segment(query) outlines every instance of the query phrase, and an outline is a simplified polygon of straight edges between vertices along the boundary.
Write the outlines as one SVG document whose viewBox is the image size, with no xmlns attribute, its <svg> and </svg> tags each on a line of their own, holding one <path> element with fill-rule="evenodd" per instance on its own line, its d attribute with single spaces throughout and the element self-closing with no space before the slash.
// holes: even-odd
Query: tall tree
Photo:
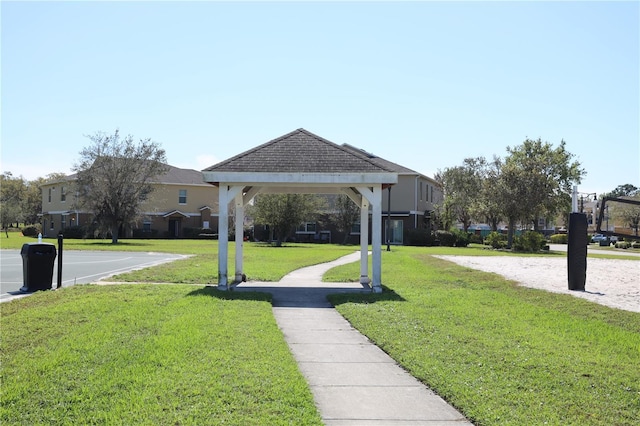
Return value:
<svg viewBox="0 0 640 426">
<path fill-rule="evenodd" d="M 113 244 L 118 242 L 120 228 L 135 221 L 138 216 L 141 203 L 146 200 L 153 189 L 152 183 L 155 178 L 167 170 L 165 152 L 159 144 L 149 139 L 141 139 L 137 144 L 131 134 L 123 138 L 117 130 L 111 135 L 100 132 L 87 137 L 91 140 L 91 144 L 80 152 L 80 159 L 73 169 L 77 174 L 76 180 L 79 204 L 93 213 L 98 223 L 110 230 Z"/>
<path fill-rule="evenodd" d="M 14 177 L 11 172 L 5 172 L 0 177 L 0 219 L 3 229 L 7 229 L 12 223 L 24 222 L 23 199 L 26 189 L 26 185 L 25 180 L 21 177 Z"/>
<path fill-rule="evenodd" d="M 505 214 L 509 222 L 509 242 L 512 241 L 514 227 L 517 221 L 532 224 L 535 230 L 538 226 L 538 217 L 550 217 L 571 207 L 568 203 L 573 184 L 578 184 L 586 173 L 578 161 L 572 161 L 574 155 L 566 150 L 566 144 L 563 139 L 556 149 L 550 143 L 539 140 L 526 139 L 521 145 L 506 148 L 509 154 L 506 158 L 502 169 L 500 189 L 502 193 L 501 198 L 506 208 Z"/>
<path fill-rule="evenodd" d="M 348 240 L 353 224 L 359 220 L 360 216 L 360 207 L 355 204 L 348 196 L 341 194 L 336 197 L 335 202 L 336 212 L 333 217 L 334 222 L 338 231 L 344 233 L 344 238 L 342 244 L 346 244 Z"/>
<path fill-rule="evenodd" d="M 607 193 L 603 195 L 610 198 L 626 197 L 632 197 L 640 193 L 640 189 L 631 184 L 626 184 L 622 185 L 618 185 L 612 192 Z"/>
<path fill-rule="evenodd" d="M 483 218 L 491 227 L 492 231 L 497 231 L 499 223 L 503 220 L 504 214 L 500 200 L 500 195 L 498 190 L 502 170 L 502 162 L 499 157 L 495 157 L 491 162 L 483 162 L 480 169 L 481 181 L 480 197 L 478 201 L 477 214 L 478 218 Z"/>
<path fill-rule="evenodd" d="M 253 206 L 251 212 L 254 222 L 269 225 L 273 230 L 275 234 L 277 246 L 281 246 L 291 232 L 305 220 L 312 220 L 324 205 L 324 200 L 316 195 L 304 194 L 263 194 L 255 197 Z"/>
<path fill-rule="evenodd" d="M 465 233 L 474 218 L 474 214 L 477 210 L 482 184 L 480 169 L 485 162 L 484 158 L 468 158 L 464 160 L 462 166 L 447 168 L 442 172 L 440 171 L 435 175 L 435 179 L 439 182 L 443 190 L 444 197 L 443 202 L 443 210 L 446 227 L 452 226 L 454 220 L 462 223 Z"/>
</svg>

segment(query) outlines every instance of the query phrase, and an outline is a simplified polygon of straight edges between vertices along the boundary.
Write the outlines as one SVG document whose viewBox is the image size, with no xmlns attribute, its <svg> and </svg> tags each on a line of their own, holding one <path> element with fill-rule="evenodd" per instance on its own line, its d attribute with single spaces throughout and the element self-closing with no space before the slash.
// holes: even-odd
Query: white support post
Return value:
<svg viewBox="0 0 640 426">
<path fill-rule="evenodd" d="M 219 185 L 219 213 L 218 236 L 218 289 L 223 290 L 227 290 L 228 286 L 228 273 L 227 269 L 228 255 L 228 221 L 229 185 Z"/>
<path fill-rule="evenodd" d="M 230 202 L 239 197 L 242 205 L 242 194 L 243 186 L 231 186 L 224 184 L 220 184 L 219 189 L 219 216 L 218 239 L 218 288 L 221 290 L 228 290 L 228 238 L 229 228 L 228 207 Z M 236 269 L 238 265 L 237 260 L 237 250 L 236 253 Z M 236 245 L 237 243 L 237 231 L 236 233 Z M 243 216 L 243 211 L 241 208 L 241 213 Z M 242 242 L 242 238 L 239 240 Z M 242 250 L 240 249 L 241 255 Z"/>
<path fill-rule="evenodd" d="M 371 281 L 368 275 L 368 235 L 369 201 L 365 196 L 361 196 L 361 206 L 360 233 L 361 254 L 360 269 L 360 283 L 364 285 L 369 285 Z"/>
<path fill-rule="evenodd" d="M 372 285 L 373 292 L 382 293 L 381 274 L 381 253 L 382 231 L 382 189 L 381 185 L 373 186 L 373 198 L 371 202 L 373 210 L 372 211 L 372 274 L 373 278 Z"/>
<path fill-rule="evenodd" d="M 244 204 L 242 191 L 235 195 L 235 247 L 236 251 L 235 256 L 235 282 L 238 283 L 242 282 L 243 268 L 243 257 L 244 227 Z"/>
</svg>

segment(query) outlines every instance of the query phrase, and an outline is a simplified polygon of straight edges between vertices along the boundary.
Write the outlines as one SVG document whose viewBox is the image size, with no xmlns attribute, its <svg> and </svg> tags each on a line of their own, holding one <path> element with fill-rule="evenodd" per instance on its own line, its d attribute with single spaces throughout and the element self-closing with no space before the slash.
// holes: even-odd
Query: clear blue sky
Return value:
<svg viewBox="0 0 640 426">
<path fill-rule="evenodd" d="M 141 138 L 150 138 L 161 144 L 171 165 L 199 170 L 301 127 L 337 143 L 349 143 L 427 175 L 460 164 L 465 157 L 506 155 L 506 147 L 521 144 L 527 137 L 558 144 L 562 139 L 588 172 L 579 190 L 584 193 L 609 191 L 624 183 L 640 186 L 639 2 L 278 2 L 1 2 L 2 60 L 1 170 L 31 179 L 54 172 L 68 173 L 89 141 L 85 135 L 116 130 Z"/>
</svg>

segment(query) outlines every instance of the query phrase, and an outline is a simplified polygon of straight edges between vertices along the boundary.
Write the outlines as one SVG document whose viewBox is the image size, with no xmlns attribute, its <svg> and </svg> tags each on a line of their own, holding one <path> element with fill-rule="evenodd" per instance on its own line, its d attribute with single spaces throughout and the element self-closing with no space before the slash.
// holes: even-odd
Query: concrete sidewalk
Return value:
<svg viewBox="0 0 640 426">
<path fill-rule="evenodd" d="M 321 278 L 325 271 L 339 265 L 358 261 L 361 253 L 357 252 L 332 262 L 300 269 L 289 274 L 277 283 L 248 282 L 236 286 L 236 291 L 263 291 L 272 293 L 274 316 L 303 374 L 310 385 L 317 406 L 326 425 L 374 425 L 471 425 L 461 414 L 395 363 L 391 358 L 351 326 L 332 306 L 326 299 L 327 294 L 343 292 L 370 292 L 358 283 L 322 283 Z"/>
</svg>

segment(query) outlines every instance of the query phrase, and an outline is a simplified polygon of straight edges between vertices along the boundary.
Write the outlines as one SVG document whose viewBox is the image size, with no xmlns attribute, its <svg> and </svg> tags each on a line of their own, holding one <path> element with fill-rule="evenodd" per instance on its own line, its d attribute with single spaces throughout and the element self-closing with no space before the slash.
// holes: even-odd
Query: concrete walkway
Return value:
<svg viewBox="0 0 640 426">
<path fill-rule="evenodd" d="M 333 307 L 326 299 L 327 294 L 343 292 L 370 292 L 358 283 L 323 283 L 320 278 L 328 270 L 338 265 L 355 262 L 360 259 L 360 253 L 356 252 L 332 262 L 300 269 L 289 274 L 277 283 L 248 282 L 236 286 L 236 291 L 263 291 L 272 293 L 274 316 L 303 374 L 309 383 L 324 423 L 330 426 L 370 425 L 375 426 L 426 425 L 471 425 L 461 414 L 395 363 L 390 357 L 351 326 Z"/>
</svg>

